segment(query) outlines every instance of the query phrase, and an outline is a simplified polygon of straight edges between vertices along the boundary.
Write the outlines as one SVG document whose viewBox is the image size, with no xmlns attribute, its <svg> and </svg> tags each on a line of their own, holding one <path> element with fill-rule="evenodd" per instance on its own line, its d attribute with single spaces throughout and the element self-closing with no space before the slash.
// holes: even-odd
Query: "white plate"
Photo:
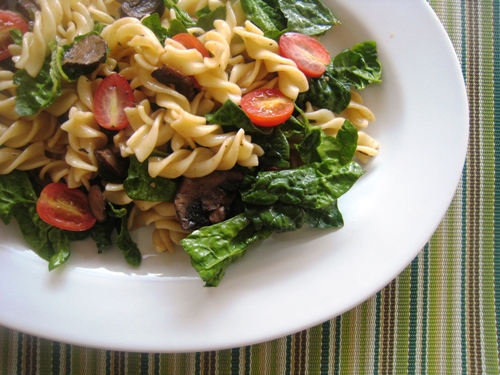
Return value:
<svg viewBox="0 0 500 375">
<path fill-rule="evenodd" d="M 344 228 L 334 231 L 302 230 L 296 233 L 278 235 L 249 251 L 245 257 L 230 267 L 218 288 L 206 288 L 191 268 L 187 256 L 180 251 L 173 256 L 148 253 L 138 271 L 126 267 L 118 251 L 97 257 L 93 244 L 85 243 L 74 248 L 69 263 L 62 268 L 49 273 L 46 264 L 29 251 L 15 224 L 0 227 L 2 242 L 0 250 L 0 325 L 54 340 L 86 346 L 120 350 L 148 352 L 181 352 L 211 350 L 242 346 L 281 337 L 321 323 L 356 306 L 384 287 L 411 262 L 436 229 L 453 197 L 464 163 L 468 131 L 468 108 L 461 71 L 451 44 L 436 16 L 425 1 L 361 0 L 327 0 L 327 4 L 343 22 L 327 36 L 332 53 L 366 40 L 377 40 L 380 59 L 383 64 L 383 84 L 366 89 L 364 96 L 367 104 L 378 116 L 368 131 L 382 143 L 380 154 L 367 168 L 367 173 L 339 203 L 345 222 Z M 141 233 L 140 245 L 145 249 L 151 249 L 149 232 Z"/>
</svg>

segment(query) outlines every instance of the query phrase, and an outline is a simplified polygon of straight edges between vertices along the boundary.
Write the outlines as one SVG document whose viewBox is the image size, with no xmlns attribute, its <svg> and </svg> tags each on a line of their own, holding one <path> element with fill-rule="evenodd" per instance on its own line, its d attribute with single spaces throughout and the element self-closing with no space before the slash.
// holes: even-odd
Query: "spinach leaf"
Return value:
<svg viewBox="0 0 500 375">
<path fill-rule="evenodd" d="M 132 266 L 136 267 L 140 266 L 141 262 L 142 256 L 138 247 L 136 243 L 131 238 L 129 230 L 127 226 L 127 222 L 126 218 L 120 218 L 120 226 L 118 229 L 118 235 L 116 241 L 117 246 L 121 249 L 124 256 L 128 264 Z"/>
<path fill-rule="evenodd" d="M 196 25 L 206 31 L 214 29 L 214 21 L 218 19 L 226 19 L 227 8 L 224 6 L 220 6 L 216 8 L 212 11 L 209 10 L 208 6 L 197 12 L 198 18 L 196 22 Z"/>
<path fill-rule="evenodd" d="M 315 107 L 328 109 L 336 113 L 342 112 L 349 104 L 351 98 L 350 85 L 335 78 L 327 71 L 323 75 L 322 77 L 310 79 L 308 92 L 300 93 L 295 103 L 301 108 L 305 108 L 306 102 L 310 102 Z"/>
<path fill-rule="evenodd" d="M 164 45 L 165 39 L 170 36 L 168 30 L 162 26 L 160 17 L 158 13 L 153 13 L 148 16 L 142 19 L 141 23 L 152 31 L 156 36 L 160 42 Z"/>
<path fill-rule="evenodd" d="M 49 225 L 40 218 L 36 211 L 36 205 L 37 197 L 26 172 L 15 170 L 7 175 L 0 175 L 0 217 L 5 224 L 8 224 L 14 216 L 18 223 L 24 238 L 28 243 L 36 254 L 49 262 L 49 270 L 51 270 L 67 261 L 70 255 L 69 242 L 67 232 Z"/>
<path fill-rule="evenodd" d="M 221 223 L 199 229 L 189 235 L 181 241 L 181 245 L 191 257 L 191 263 L 201 277 L 207 287 L 213 287 L 218 285 L 225 273 L 227 266 L 242 257 L 246 252 L 251 244 L 264 239 L 270 236 L 271 231 L 265 229 L 257 231 L 253 226 L 251 220 L 242 214 L 240 214 Z"/>
<path fill-rule="evenodd" d="M 236 104 L 231 100 L 227 100 L 215 113 L 205 115 L 207 122 L 211 124 L 217 124 L 224 127 L 232 127 L 244 129 L 246 133 L 256 133 L 269 134 L 272 132 L 272 128 L 259 127 L 254 125 L 248 116 L 241 107 Z"/>
<path fill-rule="evenodd" d="M 320 162 L 329 158 L 337 159 L 341 165 L 348 163 L 353 157 L 356 150 L 358 134 L 356 127 L 346 120 L 336 137 L 327 136 L 320 128 L 313 128 L 308 131 L 297 147 L 302 159 L 306 164 L 314 162 Z"/>
<path fill-rule="evenodd" d="M 287 31 L 298 32 L 308 35 L 320 36 L 324 34 L 333 26 L 340 23 L 330 10 L 319 0 L 241 0 L 243 10 L 250 21 L 258 26 L 263 31 L 265 36 L 276 40 L 282 33 Z"/>
<path fill-rule="evenodd" d="M 297 230 L 302 227 L 306 220 L 306 213 L 304 209 L 298 206 L 278 203 L 277 204 L 266 206 L 256 206 L 248 205 L 245 211 L 245 215 L 251 219 L 254 226 L 257 230 L 268 228 L 267 229 L 277 233 Z"/>
<path fill-rule="evenodd" d="M 287 19 L 286 28 L 290 31 L 298 32 L 307 35 L 320 36 L 325 34 L 331 27 L 340 23 L 338 19 L 332 14 L 331 10 L 327 7 L 319 0 L 304 0 L 300 1 L 294 0 L 278 0 L 279 5 L 286 19 Z"/>
<path fill-rule="evenodd" d="M 259 166 L 264 168 L 271 167 L 282 169 L 290 167 L 290 146 L 286 137 L 279 127 L 275 127 L 271 133 L 266 135 L 260 134 L 252 134 L 252 142 L 259 145 L 264 151 L 264 155 L 259 158 Z"/>
<path fill-rule="evenodd" d="M 9 224 L 12 218 L 14 209 L 18 206 L 24 207 L 36 204 L 37 198 L 36 194 L 25 172 L 15 170 L 6 175 L 0 175 L 0 218 L 5 224 Z"/>
<path fill-rule="evenodd" d="M 243 202 L 254 205 L 267 206 L 277 204 L 294 205 L 307 210 L 319 210 L 323 212 L 331 207 L 337 199 L 350 189 L 363 172 L 357 163 L 352 162 L 342 165 L 332 159 L 327 159 L 321 163 L 317 162 L 294 169 L 269 172 L 259 172 L 250 185 L 246 190 L 241 192 Z"/>
<path fill-rule="evenodd" d="M 176 17 L 176 19 L 180 21 L 184 26 L 184 27 L 188 28 L 196 26 L 196 22 L 192 19 L 186 11 L 182 9 L 177 5 L 178 1 L 176 0 L 164 0 L 165 6 L 169 9 L 173 9 L 175 13 Z"/>
<path fill-rule="evenodd" d="M 163 201 L 172 201 L 175 195 L 177 186 L 176 185 L 176 181 L 161 177 L 152 178 L 148 172 L 148 162 L 146 161 L 142 163 L 134 156 L 130 156 L 130 165 L 128 171 L 128 175 L 123 184 L 125 190 L 128 196 L 133 199 L 138 200 L 152 201 L 156 202 Z"/>
<path fill-rule="evenodd" d="M 375 41 L 368 41 L 354 45 L 352 49 L 347 49 L 338 54 L 327 67 L 328 74 L 342 82 L 354 87 L 359 90 L 364 89 L 368 84 L 380 82 L 381 74 L 382 71 L 380 62 L 378 61 L 377 46 Z"/>
<path fill-rule="evenodd" d="M 346 49 L 333 58 L 322 77 L 310 80 L 310 87 L 308 91 L 300 94 L 296 102 L 300 108 L 304 108 L 306 102 L 308 101 L 315 107 L 328 109 L 336 113 L 343 111 L 349 104 L 351 97 L 350 92 L 351 86 L 359 90 L 363 89 L 369 84 L 381 82 L 381 65 L 378 59 L 376 43 L 371 41 L 356 44 L 352 49 Z"/>
<path fill-rule="evenodd" d="M 241 3 L 243 10 L 248 19 L 262 30 L 266 36 L 273 38 L 273 39 L 278 37 L 282 31 L 286 29 L 286 19 L 279 6 L 279 2 L 276 0 L 242 0 Z"/>
<path fill-rule="evenodd" d="M 49 43 L 53 51 L 45 60 L 41 70 L 36 77 L 32 77 L 25 69 L 20 70 L 15 73 L 13 81 L 18 87 L 16 91 L 16 111 L 19 116 L 30 116 L 35 114 L 40 110 L 47 107 L 54 102 L 55 99 L 61 95 L 61 76 L 55 62 L 56 61 L 57 49 L 55 43 Z"/>
</svg>

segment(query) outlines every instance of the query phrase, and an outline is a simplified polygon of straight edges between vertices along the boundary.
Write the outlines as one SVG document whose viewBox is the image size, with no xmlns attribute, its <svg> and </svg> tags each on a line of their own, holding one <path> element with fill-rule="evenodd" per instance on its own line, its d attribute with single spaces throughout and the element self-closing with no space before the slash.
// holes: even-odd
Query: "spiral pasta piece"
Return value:
<svg viewBox="0 0 500 375">
<path fill-rule="evenodd" d="M 95 175 L 97 171 L 97 161 L 94 154 L 94 150 L 102 149 L 107 143 L 107 136 L 101 132 L 100 128 L 92 112 L 83 112 L 73 107 L 70 112 L 68 121 L 61 125 L 61 129 L 68 133 L 69 144 L 65 158 L 66 162 L 72 167 L 70 174 L 72 180 L 71 187 L 76 187 L 82 184 L 89 188 L 90 184 L 89 182 Z"/>
<path fill-rule="evenodd" d="M 47 113 L 42 113 L 32 121 L 21 119 L 17 120 L 9 126 L 0 125 L 0 145 L 4 145 L 8 147 L 19 148 L 23 147 L 30 143 L 35 143 L 40 141 L 44 141 L 51 137 L 55 132 L 57 124 L 56 118 Z"/>
<path fill-rule="evenodd" d="M 277 73 L 279 77 L 279 89 L 287 96 L 293 100 L 295 100 L 300 92 L 304 92 L 308 90 L 309 86 L 306 76 L 299 70 L 294 62 L 279 55 L 279 46 L 274 40 L 264 37 L 263 32 L 249 21 L 246 21 L 244 27 L 235 27 L 234 32 L 240 36 L 244 41 L 248 55 L 255 60 L 262 60 L 264 63 L 268 72 Z"/>
<path fill-rule="evenodd" d="M 45 149 L 42 141 L 31 144 L 24 149 L 18 149 L 7 147 L 0 148 L 0 174 L 7 174 L 11 172 L 15 169 L 20 170 L 32 170 L 48 164 L 50 161 L 45 155 Z"/>
<path fill-rule="evenodd" d="M 173 252 L 176 246 L 190 231 L 183 229 L 178 221 L 174 204 L 171 202 L 150 202 L 134 201 L 134 206 L 131 211 L 128 221 L 128 226 L 131 231 L 145 226 L 154 225 L 153 237 L 152 240 L 155 250 L 159 252 L 165 252 L 163 251 Z"/>
<path fill-rule="evenodd" d="M 153 177 L 159 176 L 167 178 L 176 178 L 182 175 L 189 177 L 201 177 L 207 175 L 216 170 L 228 170 L 232 168 L 237 164 L 243 165 L 249 167 L 258 165 L 258 156 L 264 155 L 261 148 L 251 143 L 245 136 L 244 130 L 240 129 L 236 134 L 228 133 L 220 146 L 211 148 L 198 147 L 193 150 L 189 150 L 183 149 L 175 151 L 165 158 L 157 157 L 153 157 L 149 158 L 149 174 Z"/>
</svg>

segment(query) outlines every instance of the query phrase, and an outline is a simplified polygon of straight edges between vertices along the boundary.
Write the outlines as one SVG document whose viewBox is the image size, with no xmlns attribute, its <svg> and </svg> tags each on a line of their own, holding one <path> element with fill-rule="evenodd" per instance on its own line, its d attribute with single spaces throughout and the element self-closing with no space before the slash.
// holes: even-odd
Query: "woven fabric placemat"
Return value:
<svg viewBox="0 0 500 375">
<path fill-rule="evenodd" d="M 498 326 L 500 319 L 500 275 L 500 200 L 496 197 L 500 192 L 500 183 L 496 174 L 500 172 L 500 0 L 442 0 L 429 2 L 450 36 L 461 64 L 466 83 L 470 109 L 470 134 L 468 154 L 461 181 L 448 212 L 434 235 L 418 256 L 395 280 L 366 302 L 342 315 L 313 328 L 266 343 L 220 351 L 178 354 L 129 353 L 80 347 L 54 342 L 0 327 L 0 374 L 260 374 L 500 374 L 499 359 Z"/>
</svg>

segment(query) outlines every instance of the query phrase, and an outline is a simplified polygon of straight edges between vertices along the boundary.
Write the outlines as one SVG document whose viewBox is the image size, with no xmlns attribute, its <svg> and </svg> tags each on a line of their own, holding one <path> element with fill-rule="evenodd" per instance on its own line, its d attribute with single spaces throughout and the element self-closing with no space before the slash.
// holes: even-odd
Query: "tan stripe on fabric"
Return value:
<svg viewBox="0 0 500 375">
<path fill-rule="evenodd" d="M 468 46 L 467 71 L 467 85 L 470 107 L 470 122 L 469 155 L 467 167 L 468 207 L 467 244 L 467 319 L 468 340 L 469 368 L 469 373 L 480 373 L 482 366 L 480 322 L 481 317 L 479 309 L 480 303 L 479 286 L 479 264 L 480 222 L 481 178 L 480 171 L 481 163 L 479 155 L 481 154 L 480 147 L 480 95 L 478 82 L 479 78 L 479 66 L 478 62 L 479 50 L 478 42 L 479 38 L 478 11 L 478 0 L 466 1 L 467 23 L 467 42 Z"/>
</svg>

